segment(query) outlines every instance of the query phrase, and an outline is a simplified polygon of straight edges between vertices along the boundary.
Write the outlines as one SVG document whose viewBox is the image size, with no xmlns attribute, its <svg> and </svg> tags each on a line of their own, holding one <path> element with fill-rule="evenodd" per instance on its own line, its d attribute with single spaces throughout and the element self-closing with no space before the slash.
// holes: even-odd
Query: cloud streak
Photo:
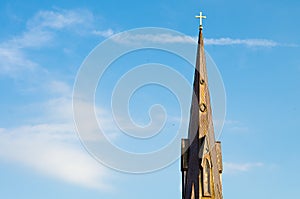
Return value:
<svg viewBox="0 0 300 199">
<path fill-rule="evenodd" d="M 43 11 L 39 11 L 33 18 L 28 21 L 27 25 L 29 29 L 37 29 L 35 28 L 43 29 L 47 28 L 51 29 L 55 29 L 59 30 L 60 29 L 73 28 L 77 29 L 79 25 L 80 26 L 82 27 L 90 25 L 93 21 L 94 18 L 92 13 L 90 11 L 82 9 L 77 9 L 73 10 L 69 10 Z"/>
<path fill-rule="evenodd" d="M 195 38 L 188 36 L 182 36 L 167 34 L 134 34 L 124 33 L 126 34 L 122 34 L 122 37 L 118 35 L 117 35 L 112 38 L 115 42 L 120 43 L 128 44 L 146 42 L 165 43 L 195 43 Z"/>
<path fill-rule="evenodd" d="M 197 37 L 187 36 L 182 36 L 167 34 L 138 34 L 132 35 L 134 34 L 126 34 L 121 37 L 117 36 L 114 38 L 115 42 L 122 43 L 128 43 L 126 44 L 134 43 L 147 42 L 168 43 L 193 43 L 197 42 Z M 205 45 L 210 46 L 238 46 L 236 45 L 251 47 L 275 47 L 279 46 L 296 47 L 297 45 L 282 44 L 278 42 L 272 40 L 264 39 L 245 39 L 223 38 L 205 38 Z"/>
<path fill-rule="evenodd" d="M 0 74 L 3 74 L 8 75 L 12 77 L 16 76 L 21 72 L 24 70 L 32 71 L 36 68 L 38 64 L 34 62 L 27 58 L 25 54 L 20 50 L 18 49 L 2 47 L 0 44 Z"/>
<path fill-rule="evenodd" d="M 115 34 L 115 33 L 112 29 L 109 29 L 100 31 L 96 30 L 92 31 L 92 34 L 98 36 L 105 37 L 109 37 Z"/>
<path fill-rule="evenodd" d="M 216 45 L 220 46 L 233 45 L 243 45 L 251 47 L 274 47 L 282 45 L 272 40 L 262 39 L 240 39 L 224 38 L 220 38 L 218 39 L 205 39 L 205 44 L 208 45 Z"/>
</svg>

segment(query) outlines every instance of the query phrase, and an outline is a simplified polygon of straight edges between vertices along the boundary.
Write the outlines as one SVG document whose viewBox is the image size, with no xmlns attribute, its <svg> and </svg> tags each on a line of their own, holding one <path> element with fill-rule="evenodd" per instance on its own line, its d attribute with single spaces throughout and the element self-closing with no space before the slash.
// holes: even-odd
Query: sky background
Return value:
<svg viewBox="0 0 300 199">
<path fill-rule="evenodd" d="M 224 167 L 223 182 L 224 198 L 236 199 L 265 198 L 293 198 L 299 195 L 299 136 L 300 62 L 299 58 L 300 32 L 300 2 L 293 0 L 286 1 L 272 0 L 258 1 L 216 0 L 204 1 L 189 0 L 115 1 L 9 1 L 1 0 L 0 5 L 0 87 L 1 91 L 0 108 L 0 198 L 11 199 L 62 198 L 99 198 L 108 199 L 121 198 L 125 199 L 144 198 L 181 198 L 180 186 L 181 178 L 179 161 L 159 171 L 140 175 L 123 173 L 107 168 L 100 164 L 89 155 L 81 144 L 75 130 L 72 109 L 72 91 L 77 72 L 86 56 L 102 41 L 114 34 L 134 28 L 149 27 L 159 27 L 172 29 L 193 37 L 197 36 L 199 21 L 194 18 L 201 9 L 208 18 L 204 21 L 205 27 L 206 49 L 217 64 L 225 85 L 227 100 L 225 124 L 220 138 L 222 142 Z M 165 133 L 175 132 L 178 125 L 177 117 L 179 113 L 174 96 L 164 89 L 155 86 L 145 88 L 136 93 L 130 105 L 132 116 L 139 124 L 147 124 L 149 120 L 147 112 L 152 103 L 163 103 L 172 119 L 167 120 Z M 100 120 L 107 118 L 108 105 L 110 101 L 107 97 L 115 80 L 136 64 L 146 63 L 150 60 L 169 64 L 180 71 L 179 66 L 182 62 L 170 56 L 148 51 L 138 54 L 132 55 L 116 64 L 108 71 L 104 86 L 100 87 L 96 98 L 100 112 Z M 138 150 L 125 140 L 116 138 L 114 142 L 130 150 Z M 113 123 L 108 123 L 106 127 L 110 129 L 112 137 L 117 137 L 120 132 L 114 130 Z M 193 76 L 192 70 L 180 70 L 191 83 Z M 152 149 L 155 145 L 149 144 L 149 148 L 140 146 L 142 151 Z M 127 65 L 119 70 L 119 65 Z"/>
</svg>

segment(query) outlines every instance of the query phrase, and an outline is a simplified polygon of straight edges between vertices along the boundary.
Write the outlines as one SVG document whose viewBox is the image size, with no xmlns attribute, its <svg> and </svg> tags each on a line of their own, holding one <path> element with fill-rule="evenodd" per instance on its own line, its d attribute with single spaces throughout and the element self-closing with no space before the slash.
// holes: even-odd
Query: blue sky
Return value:
<svg viewBox="0 0 300 199">
<path fill-rule="evenodd" d="M 298 182 L 300 175 L 297 171 L 300 166 L 298 141 L 299 137 L 300 108 L 298 103 L 300 96 L 300 73 L 299 48 L 300 42 L 299 1 L 239 1 L 235 0 L 227 1 L 177 1 L 163 0 L 141 1 L 132 0 L 126 1 L 4 1 L 0 1 L 0 87 L 2 92 L 0 100 L 0 198 L 14 199 L 19 198 L 58 198 L 122 198 L 126 199 L 143 198 L 181 198 L 180 187 L 180 166 L 178 161 L 165 168 L 155 172 L 140 175 L 123 173 L 104 167 L 89 155 L 81 144 L 75 130 L 72 109 L 72 91 L 76 75 L 84 59 L 98 44 L 114 34 L 134 28 L 149 27 L 169 28 L 193 37 L 198 35 L 198 22 L 194 17 L 201 9 L 207 16 L 204 32 L 207 50 L 219 68 L 225 86 L 227 99 L 227 110 L 225 124 L 220 138 L 223 148 L 224 169 L 223 180 L 224 197 L 234 199 L 245 198 L 291 198 L 299 195 Z M 137 65 L 151 61 L 169 64 L 192 83 L 192 70 L 184 70 L 179 66 L 187 64 L 167 54 L 145 51 L 120 60 L 113 64 L 96 96 L 100 120 L 104 120 L 113 141 L 128 150 L 147 150 L 159 147 L 169 136 L 162 137 L 162 142 L 148 143 L 142 141 L 133 145 L 128 140 L 115 138 L 120 134 L 109 119 L 109 95 L 115 82 L 128 70 Z M 177 119 L 179 112 L 174 95 L 161 87 L 150 86 L 137 91 L 130 102 L 130 109 L 133 119 L 141 125 L 149 123 L 147 112 L 151 104 L 162 103 L 171 118 L 166 121 L 164 133 L 175 132 L 178 127 Z M 117 67 L 127 63 L 126 67 Z"/>
</svg>

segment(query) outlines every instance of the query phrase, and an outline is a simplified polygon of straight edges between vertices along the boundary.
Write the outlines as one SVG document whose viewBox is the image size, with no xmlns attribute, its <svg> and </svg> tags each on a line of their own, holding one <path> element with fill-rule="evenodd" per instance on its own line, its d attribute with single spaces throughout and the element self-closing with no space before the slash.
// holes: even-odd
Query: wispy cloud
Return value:
<svg viewBox="0 0 300 199">
<path fill-rule="evenodd" d="M 93 34 L 92 31 L 100 28 L 95 28 L 93 23 L 94 19 L 93 14 L 87 10 L 56 10 L 52 11 L 40 11 L 27 21 L 27 25 L 23 32 L 14 36 L 7 40 L 0 43 L 0 75 L 4 75 L 15 78 L 19 78 L 29 73 L 31 82 L 37 76 L 42 76 L 43 80 L 37 89 L 39 89 L 39 95 L 43 95 L 43 91 L 47 91 L 45 97 L 49 97 L 46 101 L 23 106 L 20 111 L 26 111 L 26 124 L 9 128 L 3 126 L 0 129 L 0 161 L 8 161 L 28 168 L 29 170 L 36 171 L 43 175 L 77 185 L 97 189 L 104 189 L 111 188 L 107 182 L 110 172 L 90 156 L 83 148 L 76 134 L 74 126 L 72 107 L 72 89 L 69 85 L 62 81 L 56 80 L 43 66 L 43 62 L 35 60 L 33 54 L 34 50 L 43 50 L 54 47 L 55 43 L 60 39 L 60 32 L 67 31 L 71 34 Z M 114 34 L 110 31 L 102 32 L 102 36 L 108 36 Z M 37 117 L 30 117 L 32 110 Z M 91 130 L 94 130 L 95 126 L 90 126 Z M 83 108 L 89 104 L 82 104 Z M 27 88 L 28 84 L 23 86 Z M 87 121 L 86 125 L 90 125 Z"/>
<path fill-rule="evenodd" d="M 13 77 L 20 73 L 21 71 L 26 70 L 32 71 L 36 68 L 38 64 L 34 62 L 27 58 L 25 54 L 20 50 L 18 49 L 1 47 L 1 44 L 0 46 L 0 74 L 11 75 L 9 76 Z"/>
<path fill-rule="evenodd" d="M 25 48 L 44 47 L 50 44 L 53 40 L 55 36 L 57 30 L 68 30 L 72 32 L 75 32 L 79 30 L 85 29 L 90 26 L 93 22 L 93 16 L 91 12 L 86 10 L 57 10 L 55 11 L 40 11 L 27 21 L 26 29 L 22 33 L 11 38 L 11 39 L 0 44 L 1 46 L 10 47 L 16 49 Z"/>
<path fill-rule="evenodd" d="M 49 99 L 45 102 L 40 104 L 33 104 L 27 109 L 34 109 L 35 112 L 40 111 L 37 118 L 25 118 L 30 124 L 8 128 L 0 128 L 0 161 L 6 161 L 17 164 L 42 175 L 69 183 L 84 187 L 95 189 L 108 190 L 112 189 L 111 185 L 107 182 L 112 175 L 108 170 L 89 155 L 83 148 L 77 136 L 73 120 L 72 103 L 71 95 L 73 90 L 65 83 L 60 81 L 52 81 L 47 87 L 47 91 L 54 94 L 57 97 Z"/>
<path fill-rule="evenodd" d="M 14 37 L 10 40 L 1 44 L 1 45 L 6 47 L 7 48 L 21 49 L 28 48 L 38 48 L 47 45 L 52 41 L 54 36 L 52 32 L 43 30 L 44 29 L 28 29 L 27 31 L 23 32 L 20 36 L 16 36 Z"/>
<path fill-rule="evenodd" d="M 169 34 L 123 34 L 122 37 L 118 36 L 114 38 L 113 38 L 116 42 L 129 44 L 132 43 L 148 42 L 167 43 L 193 43 L 197 42 L 197 37 L 189 36 L 181 36 Z M 278 42 L 272 40 L 266 39 L 246 39 L 226 38 L 205 38 L 205 45 L 209 45 L 222 46 L 229 46 L 240 45 L 250 47 L 273 47 L 282 46 L 291 47 L 295 47 L 298 45 L 292 44 L 282 44 Z"/>
<path fill-rule="evenodd" d="M 229 173 L 227 174 L 234 173 L 247 172 L 253 169 L 264 166 L 264 164 L 260 162 L 250 163 L 236 163 L 228 162 L 224 162 L 224 173 Z"/>
<path fill-rule="evenodd" d="M 232 45 L 243 45 L 251 47 L 273 47 L 280 46 L 281 44 L 272 40 L 264 39 L 240 39 L 224 38 L 221 38 L 217 39 L 205 39 L 205 44 L 208 45 L 217 45 L 221 46 Z"/>
<path fill-rule="evenodd" d="M 92 34 L 98 36 L 105 37 L 109 37 L 115 34 L 115 33 L 112 29 L 109 29 L 105 30 L 100 30 L 102 31 L 96 30 L 92 31 Z"/>
<path fill-rule="evenodd" d="M 59 29 L 74 28 L 78 29 L 78 26 L 89 26 L 93 21 L 94 17 L 92 13 L 88 10 L 82 9 L 68 10 L 58 9 L 60 10 L 50 11 L 39 11 L 33 18 L 28 21 L 27 25 L 29 29 L 42 28 Z"/>
<path fill-rule="evenodd" d="M 47 11 L 49 10 L 40 11 L 27 21 L 26 29 L 18 35 L 13 36 L 8 40 L 0 43 L 0 74 L 4 74 L 14 78 L 20 73 L 27 71 L 31 72 L 39 68 L 40 64 L 35 61 L 34 59 L 30 58 L 28 50 L 45 48 L 54 46 L 59 34 L 63 31 L 68 31 L 69 34 L 77 34 L 81 35 L 84 34 L 89 35 L 96 34 L 104 37 L 108 37 L 114 33 L 111 29 L 100 31 L 95 31 L 94 17 L 93 13 L 88 10 L 82 9 L 67 10 L 57 9 L 58 10 Z"/>
<path fill-rule="evenodd" d="M 12 129 L 2 129 L 0 133 L 0 158 L 11 162 L 15 162 L 45 175 L 71 183 L 86 187 L 98 189 L 104 189 L 109 187 L 104 181 L 107 171 L 83 150 L 79 143 L 76 143 L 76 136 L 74 136 L 74 131 L 73 126 L 64 124 L 38 124 L 40 125 L 24 126 Z"/>
<path fill-rule="evenodd" d="M 122 36 L 117 35 L 114 37 L 113 38 L 114 41 L 120 43 L 128 44 L 135 43 L 147 42 L 164 43 L 195 43 L 195 38 L 188 36 L 182 36 L 167 34 L 135 34 L 125 33 L 121 35 Z"/>
</svg>

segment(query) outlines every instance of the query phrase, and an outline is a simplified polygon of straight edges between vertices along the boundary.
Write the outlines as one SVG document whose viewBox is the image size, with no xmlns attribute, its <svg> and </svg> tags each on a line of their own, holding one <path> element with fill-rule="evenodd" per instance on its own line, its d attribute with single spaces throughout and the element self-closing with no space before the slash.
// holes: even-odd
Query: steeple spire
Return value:
<svg viewBox="0 0 300 199">
<path fill-rule="evenodd" d="M 209 91 L 205 55 L 203 34 L 202 19 L 205 18 L 200 11 L 200 16 L 195 16 L 200 19 L 197 55 L 194 77 L 192 102 L 191 106 L 189 127 L 188 134 L 188 139 L 182 139 L 182 162 L 181 160 L 183 199 L 202 199 L 206 198 L 217 199 L 222 199 L 222 187 L 221 180 L 222 166 L 221 149 L 220 142 L 216 142 L 215 139 Z"/>
</svg>

